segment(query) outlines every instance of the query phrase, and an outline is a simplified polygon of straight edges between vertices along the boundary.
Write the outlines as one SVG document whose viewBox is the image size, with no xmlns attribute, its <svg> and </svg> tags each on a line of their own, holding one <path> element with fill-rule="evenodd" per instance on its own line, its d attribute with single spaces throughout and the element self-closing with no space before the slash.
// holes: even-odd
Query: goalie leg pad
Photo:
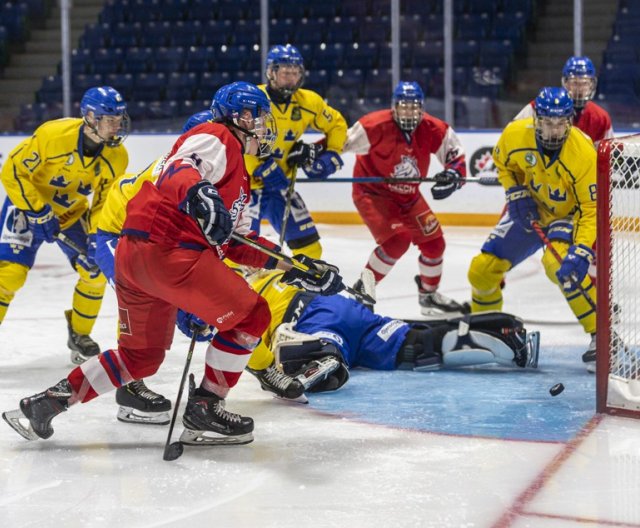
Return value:
<svg viewBox="0 0 640 528">
<path fill-rule="evenodd" d="M 442 344 L 443 359 L 444 365 L 454 367 L 496 363 L 510 366 L 514 366 L 514 351 L 503 341 L 486 333 L 468 330 L 468 324 L 462 321 L 460 325 L 464 328 L 450 331 L 444 336 Z"/>
</svg>

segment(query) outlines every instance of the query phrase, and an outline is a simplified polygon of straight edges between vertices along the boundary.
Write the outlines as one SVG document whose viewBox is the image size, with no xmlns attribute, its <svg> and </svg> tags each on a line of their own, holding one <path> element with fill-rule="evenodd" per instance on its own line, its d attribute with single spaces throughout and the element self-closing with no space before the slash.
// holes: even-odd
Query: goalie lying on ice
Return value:
<svg viewBox="0 0 640 528">
<path fill-rule="evenodd" d="M 259 378 L 264 389 L 276 393 L 263 378 L 276 369 L 298 380 L 308 392 L 335 390 L 347 382 L 349 369 L 360 367 L 381 370 L 405 369 L 414 370 L 431 370 L 439 368 L 491 364 L 520 368 L 537 367 L 539 346 L 539 332 L 527 333 L 521 320 L 511 315 L 499 312 L 485 313 L 446 320 L 404 321 L 378 315 L 354 300 L 341 295 L 317 296 L 279 282 L 280 272 L 257 272 L 248 279 L 254 289 L 268 302 L 272 315 L 271 325 L 263 335 L 261 344 L 254 350 L 247 369 Z M 373 283 L 364 279 L 363 284 Z"/>
</svg>

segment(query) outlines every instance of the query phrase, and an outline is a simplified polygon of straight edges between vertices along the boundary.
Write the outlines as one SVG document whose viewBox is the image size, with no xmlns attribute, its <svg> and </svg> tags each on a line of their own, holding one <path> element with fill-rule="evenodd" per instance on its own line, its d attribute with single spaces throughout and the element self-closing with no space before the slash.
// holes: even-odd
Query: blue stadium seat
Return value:
<svg viewBox="0 0 640 528">
<path fill-rule="evenodd" d="M 370 9 L 370 13 L 372 17 L 390 16 L 390 4 L 389 0 L 371 0 Z"/>
<path fill-rule="evenodd" d="M 177 118 L 180 114 L 181 106 L 183 99 L 177 100 L 153 101 L 147 103 L 147 115 L 149 119 L 170 119 Z"/>
<path fill-rule="evenodd" d="M 200 73 L 212 70 L 217 52 L 217 48 L 210 46 L 206 47 L 202 46 L 192 46 L 186 50 L 185 59 L 183 65 L 185 72 L 198 72 Z"/>
<path fill-rule="evenodd" d="M 355 41 L 358 24 L 358 20 L 354 17 L 343 17 L 341 18 L 336 18 L 328 23 L 327 31 L 325 37 L 325 41 L 328 43 L 337 43 L 350 44 Z"/>
<path fill-rule="evenodd" d="M 110 28 L 109 24 L 87 24 L 83 33 L 80 39 L 80 47 L 82 48 L 95 49 L 103 47 L 107 44 L 107 35 L 109 34 Z"/>
<path fill-rule="evenodd" d="M 325 0 L 321 2 L 309 2 L 307 8 L 307 18 L 326 18 L 330 19 L 338 15 L 339 3 L 334 0 Z"/>
<path fill-rule="evenodd" d="M 36 95 L 37 101 L 45 103 L 58 102 L 62 100 L 62 83 L 61 78 L 58 74 L 53 76 L 47 76 L 43 78 L 42 84 Z"/>
<path fill-rule="evenodd" d="M 400 38 L 404 41 L 415 42 L 423 40 L 424 36 L 424 24 L 420 15 L 402 15 L 400 19 Z"/>
<path fill-rule="evenodd" d="M 211 99 L 216 90 L 222 86 L 231 82 L 232 82 L 229 72 L 204 72 L 201 76 L 200 81 L 196 89 L 194 99 L 198 100 Z"/>
<path fill-rule="evenodd" d="M 321 95 L 324 95 L 328 88 L 330 83 L 331 75 L 328 70 L 312 70 L 306 73 L 306 77 L 304 83 L 304 87 L 315 91 Z"/>
<path fill-rule="evenodd" d="M 358 18 L 361 18 L 369 15 L 368 8 L 368 2 L 360 0 L 343 0 L 340 11 L 342 17 L 349 16 L 354 16 Z"/>
<path fill-rule="evenodd" d="M 24 43 L 30 36 L 28 12 L 28 6 L 24 3 L 19 3 L 5 2 L 0 8 L 0 20 L 5 28 L 10 42 L 18 43 Z"/>
<path fill-rule="evenodd" d="M 443 56 L 444 50 L 442 41 L 422 41 L 414 44 L 412 52 L 412 65 L 415 67 L 428 67 L 432 68 L 441 66 L 443 63 Z"/>
<path fill-rule="evenodd" d="M 366 17 L 360 21 L 358 29 L 358 42 L 382 42 L 389 41 L 391 28 L 389 16 L 379 16 L 377 17 Z"/>
<path fill-rule="evenodd" d="M 379 98 L 388 99 L 392 91 L 392 80 L 391 71 L 387 69 L 373 69 L 367 73 L 365 78 L 363 96 L 368 99 L 375 98 Z"/>
<path fill-rule="evenodd" d="M 442 40 L 444 35 L 443 22 L 443 18 L 441 14 L 432 14 L 423 19 L 424 39 L 426 41 L 438 41 Z"/>
<path fill-rule="evenodd" d="M 235 73 L 233 81 L 243 81 L 251 83 L 255 85 L 261 84 L 263 81 L 263 73 L 259 70 L 243 70 Z"/>
<path fill-rule="evenodd" d="M 127 111 L 130 117 L 133 122 L 145 120 L 149 118 L 149 114 L 147 110 L 147 101 L 129 101 L 127 105 Z"/>
<path fill-rule="evenodd" d="M 246 46 L 224 46 L 216 51 L 213 65 L 216 70 L 222 71 L 235 72 L 244 69 L 245 59 L 248 53 Z"/>
<path fill-rule="evenodd" d="M 253 71 L 264 71 L 264 66 L 259 48 L 251 47 L 253 48 L 249 49 L 246 56 L 245 69 L 250 72 Z"/>
<path fill-rule="evenodd" d="M 476 65 L 478 61 L 479 50 L 479 46 L 478 42 L 474 40 L 462 41 L 457 40 L 453 42 L 454 62 L 455 66 L 463 66 L 470 67 Z"/>
<path fill-rule="evenodd" d="M 222 0 L 217 3 L 216 10 L 216 18 L 220 20 L 241 20 L 246 18 L 247 14 L 247 3 L 239 0 Z"/>
<path fill-rule="evenodd" d="M 293 41 L 293 37 L 295 33 L 295 26 L 293 18 L 271 18 L 269 25 L 269 37 L 271 42 L 285 43 Z"/>
<path fill-rule="evenodd" d="M 164 0 L 162 4 L 162 19 L 173 22 L 184 21 L 187 13 L 191 7 L 191 0 Z"/>
<path fill-rule="evenodd" d="M 71 68 L 73 73 L 91 73 L 93 62 L 92 49 L 83 48 L 81 49 L 73 49 L 71 56 Z M 61 63 L 58 66 L 58 73 L 61 73 Z"/>
<path fill-rule="evenodd" d="M 275 11 L 274 15 L 278 18 L 292 18 L 298 20 L 307 17 L 307 2 L 302 2 L 298 0 L 280 0 L 277 2 L 273 2 L 272 5 L 274 5 Z"/>
<path fill-rule="evenodd" d="M 124 68 L 126 72 L 134 74 L 141 73 L 145 73 L 152 70 L 154 51 L 151 47 L 144 48 L 132 47 L 127 50 L 124 62 Z"/>
<path fill-rule="evenodd" d="M 160 48 L 155 48 L 153 58 L 153 71 L 165 73 L 178 72 L 183 70 L 183 66 L 186 54 L 185 48 L 179 47 L 158 47 Z"/>
<path fill-rule="evenodd" d="M 359 97 L 362 95 L 364 79 L 364 72 L 359 69 L 346 69 L 335 72 L 331 80 L 333 84 L 330 90 L 333 91 L 336 86 L 348 92 L 350 92 L 352 97 Z"/>
<path fill-rule="evenodd" d="M 297 26 L 295 35 L 295 42 L 304 43 L 312 43 L 312 44 L 324 42 L 328 24 L 327 20 L 323 18 L 317 19 L 302 19 Z"/>
<path fill-rule="evenodd" d="M 127 102 L 131 97 L 134 85 L 135 77 L 130 73 L 123 73 L 119 74 L 109 74 L 103 77 L 104 84 L 111 86 L 120 92 L 120 93 Z"/>
<path fill-rule="evenodd" d="M 86 91 L 90 88 L 103 85 L 103 76 L 99 74 L 78 74 L 72 76 L 72 100 L 80 100 Z"/>
<path fill-rule="evenodd" d="M 167 46 L 169 38 L 172 33 L 170 22 L 150 21 L 145 24 L 139 37 L 138 42 L 141 47 L 152 47 L 154 48 Z"/>
<path fill-rule="evenodd" d="M 334 71 L 342 66 L 344 53 L 344 45 L 338 43 L 333 44 L 320 44 L 314 49 L 313 56 L 313 69 L 322 69 Z"/>
<path fill-rule="evenodd" d="M 132 99 L 136 101 L 151 101 L 160 100 L 163 98 L 164 90 L 166 85 L 167 79 L 164 73 L 149 73 L 147 74 L 141 74 L 136 76 L 132 93 Z"/>
<path fill-rule="evenodd" d="M 455 32 L 458 39 L 473 40 L 481 40 L 487 37 L 491 24 L 491 16 L 487 13 L 481 13 L 479 14 L 464 14 L 456 17 L 455 22 L 456 29 Z"/>
<path fill-rule="evenodd" d="M 124 55 L 122 48 L 101 48 L 93 51 L 93 62 L 92 69 L 93 73 L 105 74 L 114 73 L 120 73 Z"/>
<path fill-rule="evenodd" d="M 177 21 L 172 23 L 173 26 L 171 36 L 169 39 L 169 45 L 175 47 L 183 47 L 187 48 L 191 46 L 198 46 L 201 42 L 200 37 L 203 31 L 202 24 L 199 20 L 190 20 L 188 21 Z"/>
<path fill-rule="evenodd" d="M 132 23 L 121 22 L 110 28 L 107 46 L 112 47 L 126 48 L 138 46 L 138 35 L 141 31 L 141 27 L 140 23 Z"/>
<path fill-rule="evenodd" d="M 228 45 L 230 42 L 233 35 L 233 26 L 232 21 L 228 20 L 223 21 L 219 20 L 209 20 L 204 22 L 201 37 L 201 45 L 206 46 L 215 46 Z"/>
<path fill-rule="evenodd" d="M 413 81 L 418 82 L 428 98 L 431 94 L 428 93 L 428 89 L 431 83 L 432 73 L 430 68 L 403 68 L 401 71 L 401 80 L 406 81 Z M 391 91 L 389 94 L 389 101 L 391 97 Z"/>
<path fill-rule="evenodd" d="M 377 64 L 378 56 L 378 44 L 375 42 L 361 42 L 359 45 L 357 44 L 345 47 L 344 57 L 344 65 L 346 68 L 361 69 L 371 69 Z"/>
<path fill-rule="evenodd" d="M 260 40 L 260 19 L 250 19 L 248 20 L 238 20 L 232 34 L 232 43 L 237 46 L 240 45 L 250 46 L 255 44 L 259 44 Z"/>
</svg>

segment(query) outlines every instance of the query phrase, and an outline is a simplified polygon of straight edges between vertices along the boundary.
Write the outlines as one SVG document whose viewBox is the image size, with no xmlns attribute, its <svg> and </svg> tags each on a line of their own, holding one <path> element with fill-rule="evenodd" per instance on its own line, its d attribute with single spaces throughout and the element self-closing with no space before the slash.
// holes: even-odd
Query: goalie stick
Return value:
<svg viewBox="0 0 640 528">
<path fill-rule="evenodd" d="M 310 275 L 315 276 L 314 271 L 308 266 L 300 262 L 274 250 L 268 248 L 254 241 L 236 233 L 232 232 L 231 237 L 234 240 L 238 242 L 249 246 L 276 259 L 276 260 L 285 262 L 295 268 L 305 272 Z M 343 284 L 347 292 L 362 302 L 365 302 L 373 305 L 376 301 L 372 297 L 365 293 L 359 292 L 350 287 Z"/>
</svg>

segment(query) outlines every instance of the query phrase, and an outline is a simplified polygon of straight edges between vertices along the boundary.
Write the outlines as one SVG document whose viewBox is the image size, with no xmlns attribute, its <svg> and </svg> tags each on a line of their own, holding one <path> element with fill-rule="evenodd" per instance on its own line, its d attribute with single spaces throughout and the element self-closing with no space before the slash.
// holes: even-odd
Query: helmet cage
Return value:
<svg viewBox="0 0 640 528">
<path fill-rule="evenodd" d="M 401 129 L 402 130 L 409 133 L 413 132 L 420 122 L 423 115 L 423 101 L 419 99 L 408 99 L 404 98 L 404 99 L 394 101 L 392 109 L 393 118 Z"/>
<path fill-rule="evenodd" d="M 534 121 L 535 123 L 535 131 L 536 137 L 540 145 L 546 150 L 555 151 L 560 149 L 568 137 L 572 124 L 572 117 L 567 117 L 536 116 Z"/>
<path fill-rule="evenodd" d="M 588 101 L 592 100 L 595 94 L 597 86 L 597 78 L 589 75 L 578 75 L 570 74 L 570 75 L 562 77 L 562 85 L 570 95 L 574 102 L 574 106 L 577 108 L 583 108 Z"/>
</svg>

